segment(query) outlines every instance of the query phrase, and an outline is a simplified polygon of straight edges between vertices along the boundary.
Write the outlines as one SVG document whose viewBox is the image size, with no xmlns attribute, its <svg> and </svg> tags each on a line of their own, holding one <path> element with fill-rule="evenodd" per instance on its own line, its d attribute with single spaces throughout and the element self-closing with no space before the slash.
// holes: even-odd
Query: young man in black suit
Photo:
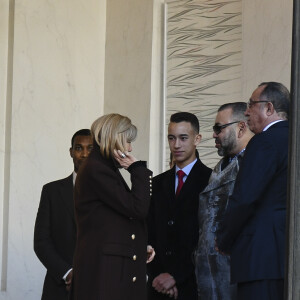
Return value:
<svg viewBox="0 0 300 300">
<path fill-rule="evenodd" d="M 199 132 L 199 123 L 196 115 L 186 112 L 172 114 L 168 128 L 168 140 L 170 149 L 175 161 L 175 166 L 171 169 L 157 176 L 153 180 L 153 188 L 152 199 L 149 212 L 148 221 L 149 239 L 148 243 L 153 246 L 156 252 L 156 257 L 148 266 L 148 300 L 169 299 L 172 297 L 179 300 L 197 300 L 197 290 L 193 260 L 193 252 L 197 244 L 198 236 L 198 200 L 199 194 L 207 184 L 212 170 L 207 167 L 196 157 L 195 150 L 201 139 Z"/>
<path fill-rule="evenodd" d="M 237 176 L 236 182 L 232 197 L 230 197 L 224 219 L 220 226 L 220 231 L 217 238 L 218 251 L 231 254 L 231 281 L 238 284 L 238 292 L 237 299 L 248 300 L 283 300 L 284 270 L 285 225 L 286 213 L 287 185 L 288 151 L 288 116 L 290 95 L 287 89 L 282 84 L 275 82 L 264 82 L 254 91 L 248 103 L 248 107 L 245 113 L 250 130 L 256 134 L 250 141 L 246 149 L 241 167 Z"/>
<path fill-rule="evenodd" d="M 76 229 L 74 215 L 73 188 L 78 170 L 80 166 L 87 157 L 92 149 L 93 145 L 91 134 L 89 129 L 83 129 L 76 132 L 73 136 L 71 142 L 70 155 L 73 159 L 74 169 L 73 173 L 67 178 L 48 183 L 43 188 L 36 220 L 34 234 L 34 251 L 47 270 L 43 288 L 42 300 L 64 300 L 68 299 L 68 290 L 72 280 L 72 268 L 76 239 Z"/>
</svg>

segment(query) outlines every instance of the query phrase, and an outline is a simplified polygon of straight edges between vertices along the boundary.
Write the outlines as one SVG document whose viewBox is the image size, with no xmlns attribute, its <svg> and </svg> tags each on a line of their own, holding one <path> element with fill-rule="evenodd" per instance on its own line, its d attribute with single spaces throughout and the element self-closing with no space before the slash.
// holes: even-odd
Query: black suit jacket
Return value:
<svg viewBox="0 0 300 300">
<path fill-rule="evenodd" d="M 34 230 L 34 249 L 36 254 L 47 270 L 44 283 L 42 299 L 44 300 L 49 299 L 53 300 L 68 299 L 68 294 L 66 291 L 64 282 L 62 278 L 65 274 L 72 266 L 73 256 L 75 248 L 76 238 L 76 229 L 74 215 L 73 186 L 73 178 L 71 174 L 69 177 L 56 181 L 47 184 L 43 187 Z"/>
<path fill-rule="evenodd" d="M 211 169 L 206 167 L 199 159 L 193 167 L 184 184 L 178 197 L 175 199 L 175 167 L 153 178 L 153 193 L 148 218 L 149 244 L 153 246 L 156 252 L 155 258 L 148 266 L 149 286 L 151 286 L 153 279 L 160 274 L 165 272 L 169 273 L 175 278 L 177 287 L 179 291 L 179 299 L 192 300 L 197 298 L 195 275 L 192 254 L 197 244 L 198 238 L 198 204 L 199 194 L 206 186 L 211 173 Z M 155 295 L 153 288 L 149 288 L 149 299 L 160 299 L 162 295 Z"/>
<path fill-rule="evenodd" d="M 283 121 L 273 125 L 266 131 L 256 135 L 252 138 L 247 147 L 236 182 L 233 194 L 230 198 L 223 222 L 220 227 L 221 231 L 218 236 L 218 244 L 220 249 L 231 254 L 231 281 L 236 282 L 241 282 L 257 280 L 284 278 L 284 253 L 287 186 L 288 148 L 288 121 Z"/>
</svg>

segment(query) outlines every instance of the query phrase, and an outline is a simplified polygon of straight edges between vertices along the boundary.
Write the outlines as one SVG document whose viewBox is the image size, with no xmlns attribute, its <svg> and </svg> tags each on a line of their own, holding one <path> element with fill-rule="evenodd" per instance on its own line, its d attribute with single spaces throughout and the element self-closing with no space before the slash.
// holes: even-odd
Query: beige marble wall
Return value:
<svg viewBox="0 0 300 300">
<path fill-rule="evenodd" d="M 163 129 L 167 115 L 165 110 L 163 80 L 167 75 L 164 71 L 163 43 L 164 33 L 164 3 L 173 4 L 181 1 L 147 0 L 109 0 L 95 0 L 88 1 L 78 0 L 52 1 L 40 0 L 23 1 L 18 0 L 0 0 L 0 183 L 0 266 L 1 286 L 0 299 L 40 299 L 43 278 L 45 270 L 34 254 L 32 246 L 34 223 L 42 185 L 48 182 L 68 175 L 72 170 L 72 162 L 68 153 L 71 135 L 79 128 L 89 127 L 92 121 L 103 113 L 116 112 L 128 115 L 139 128 L 139 134 L 134 146 L 134 154 L 141 159 L 149 160 L 151 169 L 157 174 L 162 170 L 163 145 L 166 141 Z M 242 1 L 238 0 L 230 4 L 242 8 L 241 23 L 242 28 L 240 88 L 242 100 L 247 100 L 251 92 L 260 81 L 277 80 L 289 85 L 290 69 L 292 11 L 292 0 Z M 213 118 L 214 108 L 210 109 L 210 101 L 201 103 L 209 110 L 201 110 L 200 118 Z M 222 101 L 228 101 L 237 95 L 237 84 L 233 94 L 227 92 Z M 224 3 L 229 1 L 204 1 L 209 4 Z M 183 110 L 181 106 L 171 106 L 171 110 Z M 221 100 L 222 89 L 216 90 Z M 205 126 L 209 129 L 211 124 L 207 121 Z M 212 145 L 211 151 L 216 153 Z"/>
<path fill-rule="evenodd" d="M 8 235 L 8 256 L 2 254 L 1 261 L 3 267 L 7 262 L 7 274 L 2 270 L 2 289 L 7 289 L 0 295 L 1 299 L 40 299 L 43 279 L 45 270 L 33 252 L 33 231 L 42 185 L 50 181 L 65 177 L 71 173 L 73 166 L 68 151 L 72 134 L 80 128 L 89 127 L 94 119 L 103 113 L 104 79 L 104 68 L 106 9 L 105 1 L 94 0 L 90 1 L 74 0 L 58 1 L 32 0 L 27 2 L 17 0 L 10 2 L 15 4 L 12 14 L 14 18 L 13 30 L 10 37 L 7 36 L 8 22 L 7 2 L 1 1 L 0 19 L 1 45 L 1 66 L 6 66 L 8 38 L 13 38 L 13 48 L 9 49 L 13 64 L 8 66 L 13 78 L 10 78 L 1 70 L 1 84 L 5 88 L 12 84 L 12 94 L 7 96 L 1 91 L 1 131 L 4 126 L 9 134 L 9 127 L 4 122 L 11 117 L 11 153 L 5 181 L 1 172 L 2 183 L 9 182 L 9 193 L 0 198 L 1 208 L 8 199 L 8 223 L 1 226 L 0 231 Z M 11 114 L 3 114 L 6 105 L 10 104 L 12 108 Z M 3 141 L 1 136 L 1 149 L 7 147 L 8 140 Z M 3 152 L 1 151 L 1 162 L 3 165 Z"/>
<path fill-rule="evenodd" d="M 9 126 L 10 118 L 6 118 L 6 110 L 10 108 L 6 101 L 8 90 L 7 82 L 9 59 L 9 40 L 8 36 L 9 26 L 9 1 L 0 0 L 0 5 L 0 74 L 0 205 L 0 220 L 2 220 L 0 227 L 0 267 L 1 273 L 6 270 L 6 262 L 1 259 L 3 256 L 7 257 L 7 215 L 3 212 L 8 210 L 6 206 L 9 186 L 9 182 L 6 178 L 9 170 L 7 164 L 9 161 L 9 155 L 5 154 L 8 149 L 9 140 L 7 140 L 6 131 Z M 0 296 L 1 298 L 1 291 Z"/>
<path fill-rule="evenodd" d="M 258 84 L 265 81 L 277 81 L 281 82 L 290 88 L 291 61 L 292 31 L 292 17 L 293 0 L 264 0 L 266 1 L 255 0 L 247 1 L 243 1 L 243 47 L 242 45 L 243 61 L 242 82 L 243 100 L 247 101 Z"/>
<path fill-rule="evenodd" d="M 164 0 L 153 0 L 153 28 L 152 51 L 151 85 L 151 95 L 150 118 L 149 145 L 149 164 L 155 176 L 163 171 L 163 163 L 165 160 L 163 149 L 165 149 L 166 138 L 165 129 L 164 131 L 165 117 L 164 110 L 165 112 L 164 92 L 165 94 L 164 77 L 165 73 L 164 70 L 165 66 L 164 61 L 164 51 L 165 43 L 164 39 L 165 21 L 165 5 Z"/>
<path fill-rule="evenodd" d="M 107 2 L 107 17 L 105 73 L 105 94 L 104 113 L 116 112 L 130 117 L 132 121 L 138 128 L 138 135 L 137 139 L 133 144 L 133 154 L 140 159 L 144 160 L 148 160 L 149 154 L 149 139 L 150 117 L 151 91 L 151 66 L 152 44 L 153 6 L 152 1 L 146 0 L 111 0 Z"/>
</svg>

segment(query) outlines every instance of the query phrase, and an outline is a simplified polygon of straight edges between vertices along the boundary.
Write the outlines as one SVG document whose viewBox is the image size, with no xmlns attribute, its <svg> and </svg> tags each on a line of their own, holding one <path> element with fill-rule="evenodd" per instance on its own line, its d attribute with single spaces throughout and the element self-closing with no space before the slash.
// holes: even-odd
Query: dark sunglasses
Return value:
<svg viewBox="0 0 300 300">
<path fill-rule="evenodd" d="M 222 130 L 222 129 L 227 127 L 233 124 L 238 123 L 241 121 L 236 121 L 234 122 L 233 122 L 221 125 L 214 125 L 213 128 L 214 133 L 218 135 Z"/>
</svg>

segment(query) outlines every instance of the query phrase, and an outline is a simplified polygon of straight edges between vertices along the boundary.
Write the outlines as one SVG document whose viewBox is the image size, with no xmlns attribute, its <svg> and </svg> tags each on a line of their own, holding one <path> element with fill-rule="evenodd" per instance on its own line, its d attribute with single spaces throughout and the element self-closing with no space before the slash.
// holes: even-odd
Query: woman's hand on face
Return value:
<svg viewBox="0 0 300 300">
<path fill-rule="evenodd" d="M 137 161 L 137 159 L 128 152 L 126 152 L 124 153 L 119 150 L 114 150 L 114 157 L 120 165 L 122 167 L 125 169 L 126 169 L 133 163 Z"/>
</svg>

